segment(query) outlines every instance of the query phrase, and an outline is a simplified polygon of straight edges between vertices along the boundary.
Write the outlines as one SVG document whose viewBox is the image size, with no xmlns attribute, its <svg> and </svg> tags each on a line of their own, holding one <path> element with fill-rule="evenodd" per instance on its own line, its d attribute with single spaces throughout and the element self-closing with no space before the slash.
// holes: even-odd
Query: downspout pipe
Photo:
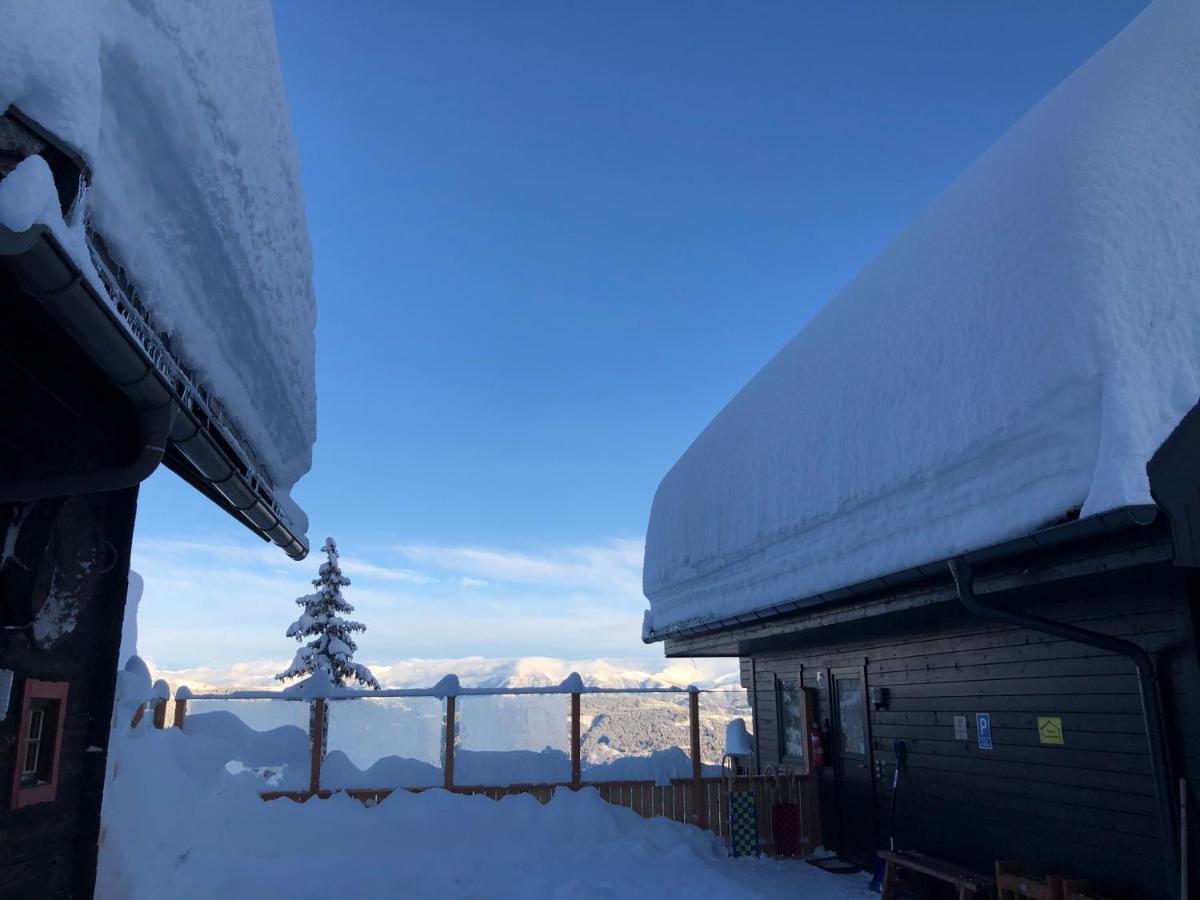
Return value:
<svg viewBox="0 0 1200 900">
<path fill-rule="evenodd" d="M 1127 657 L 1136 668 L 1151 769 L 1158 809 L 1168 893 L 1175 900 L 1180 897 L 1178 842 L 1175 815 L 1174 793 L 1171 786 L 1170 754 L 1165 735 L 1165 725 L 1154 664 L 1149 654 L 1141 647 L 1133 642 L 1077 627 L 1066 623 L 1023 612 L 991 606 L 980 601 L 974 590 L 972 568 L 962 557 L 949 560 L 949 567 L 957 588 L 959 600 L 968 611 L 980 617 L 1051 635 Z"/>
</svg>

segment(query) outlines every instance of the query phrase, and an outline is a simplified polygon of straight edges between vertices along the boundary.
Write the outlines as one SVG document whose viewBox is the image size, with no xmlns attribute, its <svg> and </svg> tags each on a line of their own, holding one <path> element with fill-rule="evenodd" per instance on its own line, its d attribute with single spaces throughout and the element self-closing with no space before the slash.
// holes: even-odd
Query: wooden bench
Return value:
<svg viewBox="0 0 1200 900">
<path fill-rule="evenodd" d="M 1044 880 L 1025 875 L 1019 862 L 1009 860 L 995 862 L 995 878 L 998 900 L 1063 900 L 1065 893 L 1065 882 L 1061 875 L 1049 875 Z M 1071 883 L 1078 886 L 1079 882 Z"/>
<path fill-rule="evenodd" d="M 933 878 L 951 885 L 957 889 L 958 900 L 963 900 L 990 895 L 994 884 L 991 878 L 941 860 L 918 853 L 883 851 L 879 853 L 886 865 L 880 900 L 894 900 L 898 869 L 905 868 L 917 873 L 924 878 Z"/>
</svg>

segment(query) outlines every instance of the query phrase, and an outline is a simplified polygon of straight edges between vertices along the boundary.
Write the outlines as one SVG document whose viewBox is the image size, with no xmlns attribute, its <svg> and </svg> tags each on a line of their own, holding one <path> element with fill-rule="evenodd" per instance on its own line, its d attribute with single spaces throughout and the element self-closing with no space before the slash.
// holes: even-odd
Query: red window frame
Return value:
<svg viewBox="0 0 1200 900">
<path fill-rule="evenodd" d="M 9 807 L 14 809 L 38 803 L 53 801 L 56 797 L 63 732 L 69 685 L 65 682 L 55 682 L 26 679 L 24 683 L 20 713 L 20 720 Z M 57 714 L 52 744 L 40 748 L 41 753 L 51 752 L 50 775 L 48 781 L 30 785 L 22 785 L 22 774 L 25 766 L 29 737 L 30 711 L 34 700 L 46 700 L 57 702 Z"/>
</svg>

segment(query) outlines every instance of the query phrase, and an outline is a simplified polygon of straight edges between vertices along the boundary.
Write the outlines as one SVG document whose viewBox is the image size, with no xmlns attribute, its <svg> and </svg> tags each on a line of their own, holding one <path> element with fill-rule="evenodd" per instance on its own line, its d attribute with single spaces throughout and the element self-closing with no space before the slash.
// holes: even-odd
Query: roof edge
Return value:
<svg viewBox="0 0 1200 900">
<path fill-rule="evenodd" d="M 647 630 L 642 642 L 649 644 L 667 640 L 711 635 L 743 625 L 783 618 L 810 608 L 829 605 L 912 584 L 921 580 L 945 575 L 950 556 L 902 570 L 784 603 L 761 607 L 747 612 L 711 620 L 681 624 L 659 631 Z M 1158 519 L 1159 509 L 1154 503 L 1128 506 L 1050 526 L 1026 535 L 955 555 L 974 565 L 997 562 L 1029 552 L 1062 546 L 1103 534 L 1118 532 L 1151 525 Z"/>
<path fill-rule="evenodd" d="M 260 537 L 283 548 L 292 559 L 302 560 L 308 553 L 308 541 L 274 497 L 271 482 L 255 468 L 253 459 L 207 396 L 140 315 L 136 307 L 103 265 L 97 265 L 105 296 L 84 273 L 50 228 L 39 224 L 19 233 L 0 225 L 0 260 L 15 276 L 22 292 L 35 299 L 139 410 L 178 407 L 169 437 L 170 467 Z"/>
</svg>

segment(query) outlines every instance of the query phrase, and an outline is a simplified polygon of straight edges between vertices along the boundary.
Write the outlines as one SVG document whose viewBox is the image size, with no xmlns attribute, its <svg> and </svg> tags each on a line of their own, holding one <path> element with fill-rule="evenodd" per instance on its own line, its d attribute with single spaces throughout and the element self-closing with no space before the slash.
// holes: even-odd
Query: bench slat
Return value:
<svg viewBox="0 0 1200 900">
<path fill-rule="evenodd" d="M 951 863 L 921 854 L 910 852 L 881 851 L 878 855 L 886 861 L 890 860 L 901 866 L 918 871 L 959 887 L 966 886 L 976 891 L 991 887 L 995 884 L 993 879 Z"/>
</svg>

